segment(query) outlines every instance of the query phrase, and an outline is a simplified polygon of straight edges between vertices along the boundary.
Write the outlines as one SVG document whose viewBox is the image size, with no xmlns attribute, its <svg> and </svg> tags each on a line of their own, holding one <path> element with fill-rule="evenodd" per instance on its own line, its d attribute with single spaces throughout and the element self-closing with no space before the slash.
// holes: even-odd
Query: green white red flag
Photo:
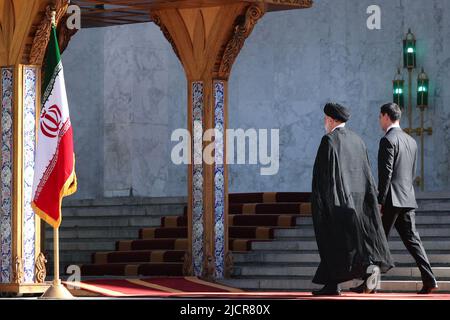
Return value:
<svg viewBox="0 0 450 320">
<path fill-rule="evenodd" d="M 55 28 L 53 25 L 51 33 L 46 56 L 43 86 L 42 107 L 38 128 L 32 201 L 32 206 L 36 214 L 55 228 L 59 227 L 62 218 L 61 213 L 62 198 L 75 192 L 77 188 L 77 183 L 75 171 L 75 160 L 73 144 L 73 135 L 69 112 L 64 76 Z"/>
</svg>

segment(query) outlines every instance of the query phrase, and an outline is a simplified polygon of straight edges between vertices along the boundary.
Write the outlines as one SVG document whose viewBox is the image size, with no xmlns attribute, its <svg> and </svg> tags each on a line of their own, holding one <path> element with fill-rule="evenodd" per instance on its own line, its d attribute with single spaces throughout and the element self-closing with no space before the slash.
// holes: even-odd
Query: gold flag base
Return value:
<svg viewBox="0 0 450 320">
<path fill-rule="evenodd" d="M 62 284 L 60 280 L 56 280 L 53 284 L 40 298 L 41 299 L 74 299 L 74 296 L 70 293 L 68 289 L 65 288 Z"/>
<path fill-rule="evenodd" d="M 54 230 L 54 280 L 52 286 L 46 290 L 44 294 L 39 299 L 74 299 L 73 295 L 62 285 L 59 275 L 59 229 L 57 226 Z"/>
</svg>

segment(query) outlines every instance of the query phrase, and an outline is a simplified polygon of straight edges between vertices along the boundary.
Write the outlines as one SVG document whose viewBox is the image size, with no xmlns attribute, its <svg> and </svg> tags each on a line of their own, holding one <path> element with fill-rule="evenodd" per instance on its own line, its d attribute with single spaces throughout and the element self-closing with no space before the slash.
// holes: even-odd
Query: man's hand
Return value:
<svg viewBox="0 0 450 320">
<path fill-rule="evenodd" d="M 383 213 L 384 209 L 383 205 L 380 204 L 378 205 L 381 216 L 383 216 Z"/>
</svg>

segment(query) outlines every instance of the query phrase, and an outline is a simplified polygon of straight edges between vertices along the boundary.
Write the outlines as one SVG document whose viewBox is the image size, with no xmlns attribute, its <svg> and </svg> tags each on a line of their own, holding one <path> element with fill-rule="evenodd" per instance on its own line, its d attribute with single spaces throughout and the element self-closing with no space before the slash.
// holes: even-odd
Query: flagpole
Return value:
<svg viewBox="0 0 450 320">
<path fill-rule="evenodd" d="M 59 228 L 55 228 L 53 229 L 54 237 L 54 280 L 54 285 L 60 285 L 61 283 L 59 273 Z"/>
<path fill-rule="evenodd" d="M 59 270 L 59 228 L 53 228 L 53 233 L 54 237 L 53 241 L 54 245 L 54 277 L 53 284 L 41 297 L 41 299 L 74 299 L 73 295 L 68 291 L 62 283 L 60 279 Z"/>
<path fill-rule="evenodd" d="M 39 298 L 44 299 L 72 299 L 74 298 L 67 288 L 65 288 L 60 279 L 59 268 L 59 227 L 53 227 L 54 259 L 54 276 L 53 285 Z M 56 27 L 56 11 L 52 11 L 52 27 Z"/>
</svg>

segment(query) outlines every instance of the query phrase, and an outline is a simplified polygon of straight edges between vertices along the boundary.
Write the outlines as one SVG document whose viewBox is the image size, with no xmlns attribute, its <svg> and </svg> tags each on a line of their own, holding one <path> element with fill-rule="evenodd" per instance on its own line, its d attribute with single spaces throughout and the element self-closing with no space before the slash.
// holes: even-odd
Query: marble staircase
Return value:
<svg viewBox="0 0 450 320">
<path fill-rule="evenodd" d="M 298 217 L 296 227 L 289 229 L 278 229 L 274 231 L 274 240 L 270 242 L 253 242 L 250 253 L 234 253 L 235 268 L 232 279 L 222 280 L 225 284 L 249 290 L 280 291 L 296 290 L 301 291 L 309 291 L 320 287 L 310 282 L 320 261 L 317 249 L 311 217 Z M 419 207 L 416 220 L 419 232 L 442 291 L 450 292 L 450 195 L 422 194 L 419 197 Z M 420 274 L 412 258 L 407 252 L 395 229 L 390 236 L 389 243 L 397 266 L 382 277 L 381 290 L 386 291 L 415 291 L 421 288 Z M 359 284 L 359 281 L 351 281 L 342 285 L 345 288 Z"/>
</svg>

